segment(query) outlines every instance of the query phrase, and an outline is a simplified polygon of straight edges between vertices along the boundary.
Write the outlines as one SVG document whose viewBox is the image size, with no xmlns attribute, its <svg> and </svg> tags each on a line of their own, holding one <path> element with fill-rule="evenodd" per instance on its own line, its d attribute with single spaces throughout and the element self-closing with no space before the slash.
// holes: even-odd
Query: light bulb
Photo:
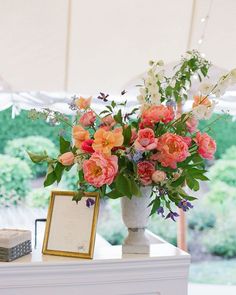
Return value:
<svg viewBox="0 0 236 295">
<path fill-rule="evenodd" d="M 198 42 L 200 44 L 202 44 L 203 40 L 204 39 L 199 39 Z"/>
<path fill-rule="evenodd" d="M 202 23 L 206 21 L 206 18 L 201 18 L 201 21 Z"/>
</svg>

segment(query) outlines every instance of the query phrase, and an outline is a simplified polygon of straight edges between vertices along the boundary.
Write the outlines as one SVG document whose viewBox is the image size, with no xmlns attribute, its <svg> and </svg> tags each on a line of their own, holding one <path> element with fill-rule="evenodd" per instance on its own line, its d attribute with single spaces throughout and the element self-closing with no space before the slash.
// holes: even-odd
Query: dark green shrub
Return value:
<svg viewBox="0 0 236 295">
<path fill-rule="evenodd" d="M 47 169 L 47 165 L 46 163 L 38 164 L 33 163 L 30 159 L 26 151 L 30 151 L 34 153 L 40 153 L 44 151 L 47 151 L 48 155 L 52 157 L 56 157 L 58 152 L 53 142 L 50 140 L 44 137 L 40 136 L 29 136 L 27 137 L 21 138 L 17 138 L 13 140 L 8 141 L 6 145 L 4 150 L 5 154 L 7 154 L 13 157 L 19 158 L 27 162 L 31 169 L 34 177 L 38 177 L 43 176 L 46 174 Z"/>
<path fill-rule="evenodd" d="M 38 189 L 33 189 L 33 190 L 29 192 L 26 199 L 28 204 L 32 207 L 37 208 L 47 208 L 49 203 L 50 197 L 50 189 L 42 188 L 36 188 Z"/>
<path fill-rule="evenodd" d="M 28 111 L 22 110 L 20 114 L 13 119 L 11 114 L 12 112 L 11 108 L 0 112 L 0 124 L 1 128 L 0 141 L 0 153 L 2 153 L 4 149 L 7 142 L 8 141 L 16 138 L 23 137 L 38 135 L 45 137 L 53 141 L 58 146 L 58 134 L 60 130 L 64 127 L 63 124 L 56 126 L 52 126 L 46 122 L 42 120 L 36 120 L 34 121 L 28 118 Z"/>
<path fill-rule="evenodd" d="M 216 159 L 220 159 L 227 149 L 233 145 L 235 145 L 236 139 L 236 122 L 234 121 L 232 116 L 225 114 L 221 116 L 221 118 L 212 125 L 209 127 L 211 128 L 209 132 L 207 131 L 216 141 L 217 143 L 217 150 L 215 155 Z M 205 131 L 209 129 L 205 126 L 207 126 L 216 119 L 219 115 L 215 114 L 213 114 L 212 118 L 209 120 L 202 120 L 199 125 L 199 129 L 203 131 Z"/>
<path fill-rule="evenodd" d="M 5 155 L 0 155 L 0 206 L 6 206 L 15 205 L 24 199 L 29 190 L 29 180 L 31 177 L 31 171 L 29 166 L 23 161 L 17 158 L 15 158 Z"/>
</svg>

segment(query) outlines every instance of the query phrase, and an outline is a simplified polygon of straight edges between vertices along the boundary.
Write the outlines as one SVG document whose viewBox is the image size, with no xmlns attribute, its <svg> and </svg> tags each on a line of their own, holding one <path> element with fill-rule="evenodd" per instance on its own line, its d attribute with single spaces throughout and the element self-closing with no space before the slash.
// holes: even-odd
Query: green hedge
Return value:
<svg viewBox="0 0 236 295">
<path fill-rule="evenodd" d="M 47 208 L 49 203 L 50 197 L 50 189 L 48 188 L 37 188 L 35 189 L 34 189 L 30 192 L 28 194 L 26 198 L 27 203 L 32 207 L 35 208 Z"/>
<path fill-rule="evenodd" d="M 223 115 L 222 115 L 220 119 L 210 126 L 210 130 L 207 132 L 216 140 L 217 144 L 217 150 L 215 155 L 216 159 L 220 159 L 227 149 L 233 145 L 235 145 L 236 139 L 236 122 L 232 116 L 225 114 Z M 208 130 L 206 129 L 202 129 L 204 128 L 210 124 L 215 120 L 216 120 L 219 115 L 215 114 L 214 113 L 212 117 L 210 120 L 206 121 L 201 121 L 199 125 L 199 129 L 202 130 Z"/>
<path fill-rule="evenodd" d="M 11 114 L 11 108 L 0 112 L 0 124 L 1 128 L 0 141 L 0 153 L 3 153 L 7 141 L 21 137 L 31 136 L 35 135 L 39 135 L 51 139 L 58 147 L 58 135 L 59 131 L 63 128 L 63 124 L 56 126 L 52 126 L 44 121 L 42 120 L 37 120 L 33 121 L 27 117 L 28 111 L 21 111 L 20 115 L 19 115 L 12 119 Z"/>
<path fill-rule="evenodd" d="M 17 158 L 15 158 L 5 155 L 0 155 L 0 206 L 4 206 L 15 205 L 24 199 L 30 188 L 29 181 L 31 177 L 31 171 L 29 166 L 23 161 Z"/>
<path fill-rule="evenodd" d="M 25 161 L 30 167 L 32 171 L 34 177 L 36 177 L 45 176 L 47 169 L 47 165 L 46 163 L 36 164 L 31 161 L 26 151 L 30 151 L 34 153 L 42 153 L 43 151 L 47 151 L 48 155 L 52 157 L 56 157 L 58 153 L 58 151 L 55 146 L 53 142 L 49 139 L 41 136 L 29 136 L 27 137 L 21 138 L 17 138 L 13 140 L 8 141 L 4 149 L 5 154 L 7 154 L 13 157 L 20 158 L 20 159 Z"/>
</svg>

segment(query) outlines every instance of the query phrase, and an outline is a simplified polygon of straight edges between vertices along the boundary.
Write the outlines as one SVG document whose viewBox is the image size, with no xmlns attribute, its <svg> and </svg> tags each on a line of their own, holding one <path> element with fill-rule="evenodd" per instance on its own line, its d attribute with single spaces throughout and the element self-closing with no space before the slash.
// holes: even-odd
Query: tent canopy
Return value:
<svg viewBox="0 0 236 295">
<path fill-rule="evenodd" d="M 53 0 L 1 0 L 0 5 L 0 34 L 1 38 L 0 57 L 0 75 L 6 83 L 5 88 L 12 91 L 62 91 L 77 92 L 94 95 L 99 90 L 112 93 L 118 93 L 131 80 L 144 72 L 150 59 L 162 59 L 168 63 L 178 60 L 187 49 L 196 48 L 201 45 L 201 51 L 216 65 L 222 69 L 229 69 L 236 66 L 236 24 L 235 20 L 236 10 L 236 4 L 235 0 L 144 0 Z"/>
</svg>

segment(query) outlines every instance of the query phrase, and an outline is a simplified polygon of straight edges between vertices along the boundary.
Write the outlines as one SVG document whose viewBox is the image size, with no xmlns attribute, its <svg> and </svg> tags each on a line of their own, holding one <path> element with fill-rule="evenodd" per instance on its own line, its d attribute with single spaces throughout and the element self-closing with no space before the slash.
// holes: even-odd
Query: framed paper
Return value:
<svg viewBox="0 0 236 295">
<path fill-rule="evenodd" d="M 64 256 L 86 258 L 93 258 L 97 222 L 99 207 L 99 194 L 95 192 L 85 192 L 81 200 L 77 203 L 71 199 L 75 196 L 75 192 L 63 191 L 52 191 L 48 212 L 43 247 L 43 254 L 57 255 Z"/>
</svg>

